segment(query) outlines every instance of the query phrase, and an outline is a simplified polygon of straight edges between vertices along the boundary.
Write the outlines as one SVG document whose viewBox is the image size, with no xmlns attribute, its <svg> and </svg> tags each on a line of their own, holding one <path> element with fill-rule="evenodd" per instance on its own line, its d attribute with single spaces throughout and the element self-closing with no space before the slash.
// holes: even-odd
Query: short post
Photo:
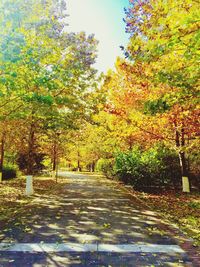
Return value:
<svg viewBox="0 0 200 267">
<path fill-rule="evenodd" d="M 0 184 L 2 181 L 2 172 L 0 172 Z"/>
<path fill-rule="evenodd" d="M 26 196 L 31 196 L 32 195 L 34 191 L 33 190 L 33 176 L 29 175 L 30 176 L 26 176 Z"/>
<path fill-rule="evenodd" d="M 56 171 L 54 169 L 52 172 L 52 178 L 55 179 L 56 177 Z"/>
<path fill-rule="evenodd" d="M 189 193 L 190 192 L 190 188 L 189 181 L 188 177 L 184 176 L 182 178 L 183 192 Z"/>
</svg>

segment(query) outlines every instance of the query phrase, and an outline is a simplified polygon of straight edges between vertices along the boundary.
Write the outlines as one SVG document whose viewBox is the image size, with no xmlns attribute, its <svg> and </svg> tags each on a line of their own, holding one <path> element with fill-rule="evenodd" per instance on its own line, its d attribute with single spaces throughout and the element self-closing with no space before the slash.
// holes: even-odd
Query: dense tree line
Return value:
<svg viewBox="0 0 200 267">
<path fill-rule="evenodd" d="M 182 180 L 184 188 L 187 183 L 199 185 L 200 173 L 199 165 L 200 157 L 198 149 L 200 128 L 199 115 L 199 35 L 200 18 L 198 10 L 199 4 L 196 0 L 161 1 L 147 0 L 131 1 L 125 12 L 126 30 L 130 37 L 127 47 L 121 47 L 125 57 L 116 59 L 115 70 L 109 70 L 103 77 L 98 77 L 93 65 L 97 56 L 97 42 L 92 34 L 87 36 L 84 32 L 74 34 L 67 31 L 67 7 L 64 1 L 30 1 L 16 0 L 2 0 L 0 6 L 0 48 L 0 95 L 1 99 L 0 110 L 0 130 L 1 153 L 0 173 L 4 164 L 17 164 L 24 173 L 31 174 L 44 167 L 50 167 L 55 171 L 60 159 L 60 165 L 75 170 L 87 169 L 104 171 L 110 177 L 115 176 L 139 188 L 143 186 L 170 186 L 179 187 Z"/>
<path fill-rule="evenodd" d="M 199 25 L 198 1 L 189 0 L 185 1 L 161 1 L 145 0 L 143 1 L 130 1 L 130 6 L 126 10 L 126 30 L 130 35 L 130 40 L 127 47 L 122 47 L 125 57 L 116 59 L 116 70 L 111 70 L 107 73 L 102 90 L 104 97 L 104 103 L 99 105 L 99 115 L 93 117 L 97 125 L 93 129 L 92 136 L 93 151 L 98 151 L 100 163 L 103 169 L 133 184 L 143 183 L 143 179 L 149 180 L 148 184 L 157 182 L 159 177 L 160 183 L 181 184 L 181 179 L 187 184 L 189 176 L 197 186 L 199 182 L 200 172 L 199 166 L 199 151 L 198 153 L 200 126 L 199 115 L 199 79 L 200 75 L 199 62 Z M 148 159 L 148 164 L 144 163 L 144 158 Z M 174 182 L 174 173 L 176 178 Z"/>
<path fill-rule="evenodd" d="M 96 50 L 97 42 L 92 34 L 87 36 L 84 32 L 76 33 L 69 33 L 67 30 L 67 10 L 65 1 L 40 0 L 34 1 L 16 0 L 18 1 L 6 0 L 2 0 L 0 6 L 0 95 L 1 99 L 0 110 L 0 122 L 1 126 L 0 135 L 1 148 L 0 173 L 2 173 L 3 166 L 10 163 L 9 155 L 13 156 L 14 160 L 25 173 L 32 174 L 37 170 L 41 168 L 41 159 L 46 155 L 52 159 L 54 169 L 55 169 L 58 141 L 67 131 L 78 127 L 79 121 L 90 113 L 90 105 L 87 100 L 90 94 L 88 88 L 95 90 L 97 80 L 96 77 L 96 70 L 92 67 L 96 58 Z"/>
</svg>

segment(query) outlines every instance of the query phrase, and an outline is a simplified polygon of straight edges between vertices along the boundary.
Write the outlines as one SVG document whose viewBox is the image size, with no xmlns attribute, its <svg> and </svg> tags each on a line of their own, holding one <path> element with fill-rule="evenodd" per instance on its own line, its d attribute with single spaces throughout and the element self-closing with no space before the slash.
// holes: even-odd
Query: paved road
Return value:
<svg viewBox="0 0 200 267">
<path fill-rule="evenodd" d="M 155 213 L 144 208 L 138 200 L 133 198 L 121 188 L 115 182 L 98 175 L 90 175 L 75 173 L 60 172 L 61 176 L 66 177 L 66 181 L 60 194 L 45 195 L 42 197 L 35 196 L 31 204 L 25 206 L 24 211 L 20 213 L 18 217 L 14 218 L 0 234 L 0 266 L 5 267 L 54 266 L 58 267 L 65 266 L 95 266 L 119 267 L 148 266 L 193 266 L 185 252 L 177 245 L 175 240 L 167 233 L 160 228 L 160 221 Z"/>
</svg>

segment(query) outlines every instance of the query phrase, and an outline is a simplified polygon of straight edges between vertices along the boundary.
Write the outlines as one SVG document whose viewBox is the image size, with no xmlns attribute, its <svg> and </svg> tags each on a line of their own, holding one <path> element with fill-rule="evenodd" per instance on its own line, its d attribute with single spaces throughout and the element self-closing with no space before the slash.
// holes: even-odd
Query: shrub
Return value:
<svg viewBox="0 0 200 267">
<path fill-rule="evenodd" d="M 142 162 L 144 170 L 144 177 L 147 178 L 143 180 L 144 185 L 149 186 L 165 186 L 172 185 L 173 183 L 174 187 L 176 187 L 180 184 L 180 180 L 181 174 L 178 155 L 176 153 L 165 146 L 161 144 L 157 145 L 142 153 Z"/>
<path fill-rule="evenodd" d="M 116 156 L 115 160 L 114 171 L 119 178 L 126 183 L 134 184 L 138 184 L 136 183 L 143 178 L 142 164 L 141 161 L 141 152 L 139 148 L 138 147 L 134 147 L 131 151 L 125 153 L 123 152 L 118 153 Z"/>
<path fill-rule="evenodd" d="M 181 176 L 178 157 L 175 152 L 172 151 L 163 145 L 155 145 L 155 146 L 146 151 L 142 151 L 139 147 L 135 147 L 130 151 L 125 153 L 121 152 L 116 155 L 115 161 L 114 170 L 116 174 L 120 179 L 126 183 L 132 184 L 135 188 L 140 189 L 147 187 L 153 187 L 170 186 L 173 184 L 175 188 L 180 182 L 180 178 Z"/>
<path fill-rule="evenodd" d="M 96 171 L 98 171 L 103 172 L 106 176 L 110 178 L 114 176 L 115 174 L 113 169 L 114 163 L 114 159 L 104 159 L 102 158 L 98 160 L 96 166 Z"/>
<path fill-rule="evenodd" d="M 199 150 L 198 148 L 199 144 L 197 140 L 195 140 L 196 142 L 191 148 L 188 152 L 188 156 L 190 171 L 190 181 L 194 187 L 198 188 L 200 191 L 200 155 Z"/>
<path fill-rule="evenodd" d="M 2 175 L 2 179 L 4 180 L 13 179 L 11 178 L 16 178 L 17 176 L 17 168 L 15 166 L 11 166 L 7 165 L 9 166 L 4 166 L 3 168 Z"/>
</svg>

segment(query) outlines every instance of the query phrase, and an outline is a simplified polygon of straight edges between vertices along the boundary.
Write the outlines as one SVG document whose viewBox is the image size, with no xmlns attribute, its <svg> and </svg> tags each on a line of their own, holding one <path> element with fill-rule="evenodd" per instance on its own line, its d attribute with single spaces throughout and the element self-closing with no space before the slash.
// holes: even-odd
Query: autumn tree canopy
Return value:
<svg viewBox="0 0 200 267">
<path fill-rule="evenodd" d="M 182 173 L 182 177 L 188 177 L 192 163 L 189 164 L 189 159 L 193 160 L 193 156 L 197 148 L 199 141 L 199 131 L 200 127 L 199 116 L 199 28 L 199 22 L 198 1 L 151 1 L 130 1 L 130 4 L 125 13 L 126 30 L 130 37 L 130 41 L 127 47 L 121 47 L 124 52 L 125 58 L 118 58 L 116 62 L 116 69 L 108 72 L 106 76 L 102 91 L 105 97 L 103 105 L 96 120 L 104 127 L 107 138 L 112 134 L 112 141 L 109 142 L 115 145 L 115 149 L 109 151 L 114 151 L 119 150 L 125 151 L 132 149 L 134 145 L 138 145 L 145 149 L 149 148 L 156 143 L 163 143 L 172 150 L 179 155 L 180 167 Z"/>
<path fill-rule="evenodd" d="M 103 169 L 109 170 L 112 175 L 119 175 L 122 166 L 127 165 L 123 171 L 132 182 L 135 178 L 134 173 L 144 178 L 157 170 L 157 174 L 152 174 L 152 178 L 157 175 L 156 182 L 160 179 L 165 182 L 164 176 L 160 177 L 158 164 L 162 165 L 166 178 L 174 175 L 166 171 L 174 168 L 180 177 L 174 176 L 180 183 L 181 178 L 188 183 L 188 177 L 199 176 L 198 164 L 199 124 L 199 25 L 198 1 L 193 0 L 181 1 L 156 1 L 152 0 L 130 1 L 129 7 L 125 9 L 124 20 L 129 40 L 127 47 L 121 47 L 125 55 L 116 59 L 115 68 L 102 75 L 98 75 L 94 65 L 97 55 L 98 42 L 92 34 L 68 32 L 68 16 L 67 5 L 65 1 L 40 0 L 27 2 L 23 0 L 3 0 L 0 4 L 0 49 L 0 126 L 1 157 L 0 172 L 2 172 L 4 159 L 11 158 L 25 173 L 30 174 L 40 167 L 52 168 L 54 172 L 58 164 L 73 169 Z M 139 169 L 135 172 L 134 167 L 137 163 Z M 149 168 L 149 173 L 142 171 Z M 151 168 L 151 160 L 155 167 Z M 141 160 L 134 161 L 138 156 Z M 173 167 L 168 163 L 174 162 Z"/>
<path fill-rule="evenodd" d="M 79 33 L 68 33 L 66 19 L 67 14 L 65 1 L 29 1 L 28 5 L 24 0 L 14 1 L 7 0 L 1 2 L 1 25 L 1 33 L 0 40 L 1 50 L 0 57 L 1 115 L 2 154 L 1 165 L 3 165 L 3 157 L 6 140 L 6 124 L 13 124 L 15 133 L 20 139 L 16 142 L 19 149 L 18 152 L 24 155 L 27 159 L 27 166 L 25 165 L 26 172 L 30 174 L 34 171 L 34 155 L 38 150 L 42 151 L 43 142 L 40 142 L 43 135 L 49 134 L 49 131 L 65 130 L 75 127 L 76 122 L 86 113 L 88 104 L 87 103 L 88 88 L 92 89 L 96 87 L 96 70 L 91 66 L 95 63 L 97 42 L 92 34 L 88 36 L 83 32 Z"/>
</svg>

